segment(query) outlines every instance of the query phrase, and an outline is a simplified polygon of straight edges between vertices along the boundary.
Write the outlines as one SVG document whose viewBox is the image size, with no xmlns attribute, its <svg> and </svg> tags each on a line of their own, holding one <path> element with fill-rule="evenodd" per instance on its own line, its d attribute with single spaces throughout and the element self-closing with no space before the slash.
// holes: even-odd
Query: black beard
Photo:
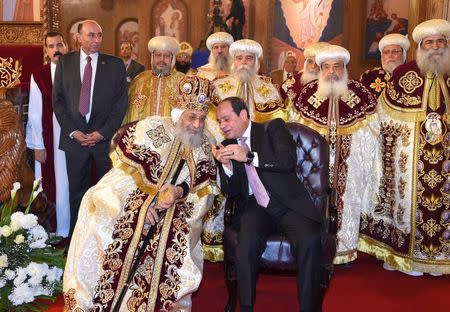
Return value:
<svg viewBox="0 0 450 312">
<path fill-rule="evenodd" d="M 190 69 L 191 67 L 191 63 L 189 62 L 176 62 L 175 65 L 176 70 L 178 71 L 186 74 Z"/>
</svg>

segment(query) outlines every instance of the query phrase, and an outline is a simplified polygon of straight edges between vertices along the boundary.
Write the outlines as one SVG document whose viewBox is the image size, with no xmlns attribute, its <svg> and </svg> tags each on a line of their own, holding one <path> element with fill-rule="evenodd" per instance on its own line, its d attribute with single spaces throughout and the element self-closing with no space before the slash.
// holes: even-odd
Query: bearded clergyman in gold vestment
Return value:
<svg viewBox="0 0 450 312">
<path fill-rule="evenodd" d="M 376 198 L 362 213 L 360 243 L 359 249 L 371 254 L 384 261 L 384 268 L 388 270 L 398 270 L 410 275 L 419 276 L 428 273 L 433 275 L 450 274 L 450 133 L 449 129 L 450 113 L 450 50 L 448 46 L 448 40 L 450 36 L 450 22 L 436 19 L 426 21 L 418 25 L 413 32 L 413 39 L 418 45 L 416 60 L 397 67 L 380 98 L 379 108 L 379 133 L 374 134 L 379 140 L 378 154 L 380 167 L 379 174 L 372 185 Z"/>
<path fill-rule="evenodd" d="M 133 79 L 130 85 L 128 92 L 129 104 L 124 123 L 141 120 L 149 116 L 159 115 L 160 116 L 169 116 L 172 108 L 171 94 L 177 87 L 178 83 L 185 74 L 176 71 L 174 67 L 177 54 L 179 50 L 179 45 L 175 38 L 164 36 L 158 36 L 152 38 L 148 43 L 148 48 L 151 55 L 151 70 L 146 70 Z"/>
<path fill-rule="evenodd" d="M 275 118 L 281 118 L 286 121 L 288 118 L 288 114 L 283 105 L 277 86 L 272 83 L 270 77 L 261 76 L 257 74 L 259 67 L 259 59 L 263 53 L 261 45 L 256 41 L 248 39 L 241 39 L 231 44 L 229 51 L 233 61 L 230 75 L 226 77 L 217 79 L 213 81 L 215 88 L 215 94 L 214 99 L 217 103 L 228 97 L 236 96 L 242 98 L 248 106 L 251 120 L 257 122 L 265 122 Z"/>
<path fill-rule="evenodd" d="M 372 93 L 359 82 L 349 79 L 346 66 L 350 58 L 350 53 L 344 48 L 333 44 L 320 49 L 315 59 L 320 68 L 318 79 L 306 84 L 301 91 L 297 101 L 293 104 L 297 115 L 294 119 L 308 126 L 322 134 L 328 140 L 330 151 L 330 183 L 336 194 L 334 200 L 338 213 L 337 250 L 334 260 L 334 264 L 349 264 L 357 258 L 357 252 L 359 232 L 360 212 L 366 200 L 365 187 L 370 180 L 372 171 L 373 157 L 377 139 L 371 136 L 372 132 L 370 125 L 376 118 L 375 110 L 377 102 Z"/>
<path fill-rule="evenodd" d="M 191 294 L 197 290 L 202 279 L 203 257 L 201 242 L 202 219 L 209 209 L 218 190 L 216 183 L 216 166 L 211 151 L 211 143 L 204 129 L 209 103 L 210 85 L 208 80 L 195 77 L 186 77 L 181 82 L 180 93 L 171 117 L 151 116 L 129 126 L 119 140 L 116 148 L 111 154 L 113 167 L 83 198 L 78 219 L 68 253 L 63 284 L 64 291 L 65 311 L 83 312 L 92 311 L 110 311 L 117 305 L 119 311 L 191 311 Z M 136 260 L 137 252 L 150 226 L 152 231 L 149 243 L 145 247 L 142 257 Z M 125 284 L 134 260 L 139 262 L 129 285 Z M 122 301 L 117 300 L 124 287 L 126 292 Z"/>
</svg>

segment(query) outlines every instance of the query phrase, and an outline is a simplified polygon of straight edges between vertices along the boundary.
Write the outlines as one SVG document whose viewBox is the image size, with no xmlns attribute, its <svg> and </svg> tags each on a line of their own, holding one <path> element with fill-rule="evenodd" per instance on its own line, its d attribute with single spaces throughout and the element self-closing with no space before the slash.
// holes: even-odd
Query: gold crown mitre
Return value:
<svg viewBox="0 0 450 312">
<path fill-rule="evenodd" d="M 194 76 L 187 75 L 182 78 L 178 84 L 178 86 L 174 93 L 172 94 L 171 98 L 174 102 L 172 107 L 183 110 L 188 109 L 198 110 L 207 113 L 210 105 L 211 105 L 211 97 L 214 89 L 213 84 L 211 84 L 209 80 Z"/>
</svg>

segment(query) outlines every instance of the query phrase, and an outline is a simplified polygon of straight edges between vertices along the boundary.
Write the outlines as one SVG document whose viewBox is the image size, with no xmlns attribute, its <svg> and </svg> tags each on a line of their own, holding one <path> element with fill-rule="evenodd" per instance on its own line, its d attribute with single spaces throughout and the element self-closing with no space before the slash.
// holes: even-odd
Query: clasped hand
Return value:
<svg viewBox="0 0 450 312">
<path fill-rule="evenodd" d="M 248 148 L 237 144 L 232 144 L 225 146 L 221 144 L 212 147 L 212 152 L 214 157 L 218 161 L 224 165 L 231 170 L 231 159 L 239 162 L 245 162 L 247 159 Z"/>
<path fill-rule="evenodd" d="M 157 202 L 149 207 L 146 214 L 145 223 L 155 225 L 160 219 L 158 215 L 158 211 L 165 210 L 169 208 L 174 204 L 176 200 L 182 197 L 183 193 L 183 187 L 177 186 L 167 183 L 161 187 L 158 197 Z"/>
<path fill-rule="evenodd" d="M 73 133 L 73 138 L 77 140 L 80 144 L 82 146 L 94 146 L 100 141 L 104 138 L 99 132 L 95 131 L 91 133 L 86 134 L 78 130 Z"/>
</svg>

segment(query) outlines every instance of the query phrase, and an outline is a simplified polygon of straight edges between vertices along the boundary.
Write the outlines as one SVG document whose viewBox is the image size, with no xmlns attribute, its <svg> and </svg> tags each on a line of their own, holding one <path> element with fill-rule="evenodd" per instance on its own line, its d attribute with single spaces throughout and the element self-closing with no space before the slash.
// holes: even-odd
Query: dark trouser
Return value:
<svg viewBox="0 0 450 312">
<path fill-rule="evenodd" d="M 82 198 L 91 185 L 91 161 L 94 161 L 97 179 L 99 179 L 108 172 L 111 166 L 108 154 L 108 145 L 106 142 L 102 142 L 93 147 L 80 147 L 80 150 L 74 151 L 66 152 L 66 164 L 69 182 L 70 214 L 70 228 L 69 237 L 71 237 L 77 220 L 79 208 Z"/>
<path fill-rule="evenodd" d="M 265 249 L 267 236 L 275 230 L 280 230 L 285 233 L 291 245 L 291 254 L 296 257 L 297 271 L 298 298 L 301 303 L 301 311 L 314 312 L 321 311 L 321 289 L 320 285 L 323 267 L 322 249 L 320 235 L 320 224 L 305 217 L 296 211 L 288 210 L 280 216 L 274 216 L 265 209 L 257 204 L 253 196 L 250 196 L 248 205 L 240 217 L 239 223 L 238 243 L 236 253 L 236 265 L 241 311 L 253 311 L 257 278 L 259 266 L 259 261 Z M 272 198 L 269 207 L 277 203 Z"/>
</svg>

